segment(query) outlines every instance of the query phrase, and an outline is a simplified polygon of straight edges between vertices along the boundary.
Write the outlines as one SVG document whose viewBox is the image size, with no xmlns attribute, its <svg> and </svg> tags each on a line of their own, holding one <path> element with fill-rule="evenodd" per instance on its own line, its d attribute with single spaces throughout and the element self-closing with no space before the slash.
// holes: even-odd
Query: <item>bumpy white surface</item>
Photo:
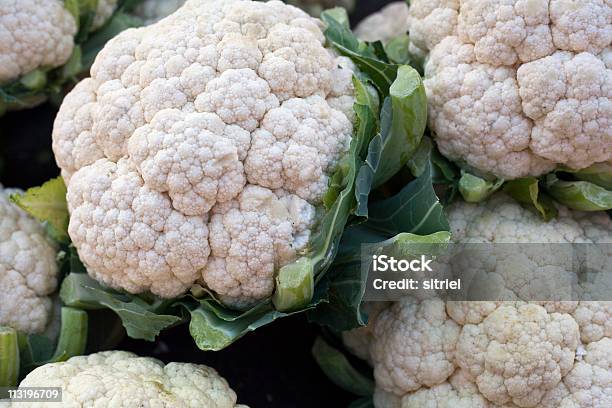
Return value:
<svg viewBox="0 0 612 408">
<path fill-rule="evenodd" d="M 128 30 L 111 40 L 99 54 L 91 70 L 92 77 L 84 80 L 66 97 L 55 122 L 53 144 L 56 160 L 68 185 L 68 199 L 71 218 L 69 233 L 90 274 L 108 285 L 135 293 L 150 291 L 162 297 L 178 297 L 197 281 L 213 289 L 229 303 L 241 306 L 272 295 L 274 271 L 293 260 L 307 245 L 316 207 L 327 189 L 328 178 L 348 149 L 352 135 L 352 122 L 349 117 L 353 94 L 351 65 L 325 48 L 320 22 L 297 8 L 277 2 L 190 0 L 174 14 L 149 27 Z"/>
<path fill-rule="evenodd" d="M 154 23 L 174 12 L 184 4 L 186 0 L 145 0 L 135 8 L 134 14 L 142 19 L 146 25 Z"/>
<path fill-rule="evenodd" d="M 431 50 L 436 45 L 445 37 L 456 34 L 458 21 L 459 6 L 459 0 L 412 0 L 410 3 L 408 22 L 410 29 L 410 36 L 411 44 L 424 52 Z"/>
<path fill-rule="evenodd" d="M 50 297 L 57 287 L 58 270 L 55 257 L 57 252 L 54 247 L 46 238 L 45 233 L 41 225 L 9 201 L 9 195 L 17 191 L 3 189 L 0 184 L 0 287 L 2 291 L 0 306 L 0 325 L 12 327 L 26 333 L 40 333 L 45 329 L 49 321 L 52 310 L 52 301 Z"/>
<path fill-rule="evenodd" d="M 63 1 L 57 0 L 1 0 L 0 5 L 0 84 L 10 81 L 41 67 L 57 67 L 62 65 L 68 60 L 72 53 L 74 45 L 73 38 L 77 30 L 76 23 L 73 17 L 63 6 Z"/>
<path fill-rule="evenodd" d="M 522 407 L 534 407 L 538 405 L 546 392 L 556 387 L 561 380 L 573 367 L 575 353 L 580 341 L 579 327 L 569 314 L 549 313 L 542 307 L 534 304 L 517 306 L 504 305 L 497 309 L 478 325 L 467 325 L 463 327 L 457 346 L 456 362 L 458 366 L 466 370 L 475 380 L 479 390 L 487 399 L 496 404 L 514 403 Z"/>
<path fill-rule="evenodd" d="M 117 351 L 110 351 L 84 356 L 74 357 L 65 362 L 48 364 L 34 370 L 21 382 L 20 387 L 62 387 L 62 408 L 121 407 L 198 408 L 237 408 L 235 393 L 224 379 L 213 369 L 202 365 L 172 362 L 166 365 L 156 359 L 140 357 L 132 353 Z M 15 405 L 26 408 L 33 407 L 41 408 L 54 406 L 58 403 L 20 403 Z"/>
<path fill-rule="evenodd" d="M 374 337 L 370 347 L 371 356 L 374 367 L 374 375 L 378 386 L 399 396 L 418 389 L 423 386 L 431 387 L 443 383 L 454 371 L 455 346 L 460 333 L 460 327 L 446 315 L 444 302 L 438 299 L 430 299 L 420 302 L 410 298 L 406 298 L 380 313 L 374 324 Z"/>
<path fill-rule="evenodd" d="M 362 40 L 371 42 L 378 41 L 385 43 L 396 37 L 407 33 L 410 27 L 409 23 L 408 14 L 409 9 L 406 1 L 399 1 L 388 5 L 378 12 L 372 14 L 361 21 L 353 32 Z"/>
<path fill-rule="evenodd" d="M 520 301 L 446 302 L 446 316 L 437 322 L 455 321 L 460 331 L 459 336 L 442 336 L 435 324 L 424 330 L 431 320 L 420 315 L 416 300 L 408 299 L 395 303 L 368 324 L 376 330 L 365 328 L 352 331 L 344 336 L 347 347 L 369 343 L 368 353 L 358 346 L 358 354 L 371 361 L 375 368 L 377 387 L 374 400 L 377 408 L 421 407 L 432 408 L 468 407 L 505 408 L 529 407 L 548 408 L 591 408 L 610 405 L 610 370 L 608 357 L 612 335 L 612 302 L 594 301 L 555 301 L 526 303 Z M 455 242 L 492 243 L 612 243 L 612 222 L 607 214 L 575 212 L 559 207 L 559 217 L 546 223 L 536 214 L 522 207 L 506 195 L 498 193 L 485 202 L 477 204 L 458 202 L 450 206 L 447 214 Z M 516 253 L 516 247 L 508 247 L 515 257 L 523 257 L 534 269 L 542 268 L 553 273 L 558 262 L 567 263 L 563 253 L 555 252 L 553 257 L 538 253 L 539 245 L 534 252 Z M 433 370 L 422 361 L 437 362 L 438 381 L 432 385 L 420 380 Z M 507 273 L 499 260 L 495 271 L 489 265 L 489 273 L 505 279 L 515 279 L 517 274 Z M 601 269 L 601 254 L 594 252 L 587 259 Z M 402 309 L 402 305 L 413 305 L 410 314 L 391 313 Z M 475 257 L 470 257 L 471 266 L 480 265 Z M 537 281 L 523 285 L 528 289 L 537 286 Z M 464 276 L 469 277 L 472 271 L 466 268 Z M 358 334 L 362 336 L 361 342 L 354 338 Z M 421 353 L 428 346 L 431 353 Z M 518 290 L 517 295 L 530 296 Z M 432 304 L 444 302 L 429 300 Z M 367 304 L 370 309 L 377 304 Z M 445 316 L 443 309 L 438 315 Z"/>
<path fill-rule="evenodd" d="M 603 0 L 556 0 L 542 1 L 520 0 L 467 0 L 462 2 L 414 2 L 411 8 L 411 37 L 415 45 L 431 52 L 425 71 L 425 84 L 429 98 L 430 125 L 437 135 L 436 139 L 442 153 L 452 160 L 477 171 L 507 179 L 542 175 L 558 164 L 578 169 L 610 160 L 612 156 L 612 76 L 609 57 L 612 40 L 612 4 Z"/>
</svg>

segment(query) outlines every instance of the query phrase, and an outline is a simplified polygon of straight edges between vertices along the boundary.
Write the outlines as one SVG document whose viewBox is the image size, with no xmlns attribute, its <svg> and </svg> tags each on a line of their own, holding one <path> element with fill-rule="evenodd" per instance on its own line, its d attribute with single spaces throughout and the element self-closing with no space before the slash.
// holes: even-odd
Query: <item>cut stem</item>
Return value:
<svg viewBox="0 0 612 408">
<path fill-rule="evenodd" d="M 84 354 L 86 349 L 88 329 L 88 317 L 87 312 L 69 307 L 62 307 L 61 314 L 61 329 L 55 353 L 50 362 L 57 362 L 64 361 L 72 357 Z"/>
<path fill-rule="evenodd" d="M 8 327 L 0 327 L 0 387 L 13 387 L 17 385 L 20 366 L 20 361 L 18 335 L 17 331 Z"/>
</svg>

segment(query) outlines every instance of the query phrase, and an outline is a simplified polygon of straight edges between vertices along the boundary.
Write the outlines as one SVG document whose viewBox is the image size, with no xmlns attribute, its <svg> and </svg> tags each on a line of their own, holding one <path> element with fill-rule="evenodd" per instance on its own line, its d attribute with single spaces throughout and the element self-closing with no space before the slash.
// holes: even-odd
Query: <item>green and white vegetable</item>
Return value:
<svg viewBox="0 0 612 408">
<path fill-rule="evenodd" d="M 391 305 L 374 303 L 364 305 L 364 311 L 369 313 L 368 326 L 343 333 L 343 340 L 350 351 L 372 363 L 377 390 L 374 394 L 374 406 L 381 408 L 430 406 L 435 408 L 450 407 L 595 407 L 608 405 L 612 401 L 609 386 L 612 370 L 610 359 L 604 356 L 612 344 L 612 302 L 582 300 L 537 302 L 509 301 L 445 301 L 435 298 L 406 298 Z M 612 242 L 611 221 L 607 214 L 572 212 L 560 206 L 558 219 L 547 223 L 503 194 L 498 193 L 484 203 L 476 204 L 458 202 L 447 208 L 453 242 L 516 243 L 592 243 L 603 244 Z M 516 261 L 519 256 L 534 269 L 541 268 L 550 271 L 550 280 L 558 279 L 552 272 L 562 275 L 553 258 L 537 251 L 513 252 L 508 254 Z M 499 279 L 517 279 L 517 274 L 503 268 L 504 249 L 482 259 L 483 265 L 493 256 L 497 256 L 499 268 L 486 272 Z M 528 292 L 540 282 L 531 282 L 514 294 L 519 298 L 535 299 L 538 293 Z M 346 367 L 342 371 L 326 369 L 326 373 L 350 372 Z M 507 280 L 507 290 L 517 290 Z M 608 259 L 610 253 L 604 253 L 604 260 Z M 593 290 L 587 285 L 584 290 Z"/>
<path fill-rule="evenodd" d="M 0 386 L 14 386 L 20 375 L 47 361 L 58 361 L 84 352 L 87 336 L 87 314 L 83 311 L 60 306 L 56 296 L 60 278 L 60 268 L 57 261 L 59 244 L 51 241 L 40 223 L 8 200 L 12 193 L 18 202 L 21 192 L 17 190 L 3 189 L 0 192 L 0 285 L 2 292 L 0 309 Z"/>
<path fill-rule="evenodd" d="M 384 201 L 369 192 L 381 188 L 403 168 L 420 145 L 426 121 L 425 91 L 419 74 L 410 67 L 390 63 L 376 46 L 358 41 L 348 28 L 346 12 L 339 8 L 323 14 L 323 22 L 281 2 L 190 0 L 172 15 L 148 27 L 124 31 L 107 44 L 93 64 L 90 78 L 84 79 L 65 99 L 54 125 L 53 149 L 67 189 L 65 217 L 70 219 L 66 233 L 82 261 L 64 281 L 60 295 L 67 305 L 87 309 L 112 309 L 121 317 L 129 336 L 152 340 L 164 328 L 189 320 L 191 334 L 201 349 L 220 349 L 260 326 L 291 313 L 304 311 L 329 301 L 326 274 L 343 245 L 339 242 L 347 224 L 362 221 L 395 206 L 421 206 L 421 201 Z M 441 207 L 433 191 L 431 172 L 425 172 L 418 195 L 430 208 L 417 213 L 428 219 L 378 221 L 387 231 L 369 236 L 384 241 L 402 232 L 413 222 L 419 225 L 410 232 L 428 234 L 444 230 Z"/>
</svg>

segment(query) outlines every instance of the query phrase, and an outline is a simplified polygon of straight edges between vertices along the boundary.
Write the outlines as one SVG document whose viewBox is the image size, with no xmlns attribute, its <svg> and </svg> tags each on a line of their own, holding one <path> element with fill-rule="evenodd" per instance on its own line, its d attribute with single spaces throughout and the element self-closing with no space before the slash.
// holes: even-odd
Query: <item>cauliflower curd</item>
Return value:
<svg viewBox="0 0 612 408">
<path fill-rule="evenodd" d="M 373 397 L 377 408 L 410 408 L 414 407 L 443 408 L 596 408 L 612 406 L 612 302 L 588 300 L 588 295 L 576 301 L 501 301 L 443 301 L 437 298 L 419 300 L 408 297 L 393 303 L 366 303 L 365 311 L 371 311 L 367 327 L 346 332 L 342 338 L 350 350 L 373 365 L 377 389 Z M 501 193 L 478 205 L 459 201 L 447 209 L 454 241 L 461 243 L 612 243 L 612 222 L 606 213 L 581 213 L 559 208 L 559 218 L 548 223 Z M 529 263 L 530 267 L 555 271 L 555 259 L 517 245 L 508 250 Z M 498 258 L 497 262 L 491 262 L 489 273 L 504 278 L 504 264 L 499 258 L 503 250 L 494 249 L 481 260 L 471 257 L 469 265 L 457 265 L 467 279 L 479 264 Z M 554 257 L 575 256 L 570 253 L 555 253 Z M 589 256 L 589 262 L 595 262 L 602 257 Z M 537 287 L 537 283 L 527 282 L 525 287 Z M 609 263 L 608 253 L 602 258 Z"/>
<path fill-rule="evenodd" d="M 485 175 L 493 175 L 507 180 L 546 174 L 559 165 L 578 170 L 612 159 L 612 68 L 609 57 L 612 40 L 612 5 L 606 0 L 491 0 L 441 1 L 416 0 L 411 2 L 409 22 L 412 46 L 431 53 L 425 68 L 425 84 L 429 100 L 430 126 L 435 133 L 438 147 L 445 156 L 467 169 Z"/>
<path fill-rule="evenodd" d="M 215 291 L 226 304 L 243 307 L 273 294 L 275 272 L 307 250 L 311 233 L 317 221 L 315 214 L 328 187 L 328 179 L 347 152 L 352 138 L 352 63 L 326 49 L 321 23 L 297 8 L 275 1 L 264 3 L 235 0 L 190 0 L 178 11 L 150 27 L 126 30 L 108 43 L 94 63 L 90 75 L 67 96 L 54 123 L 53 142 L 54 154 L 67 184 L 70 219 L 69 234 L 90 274 L 105 285 L 135 293 L 149 291 L 166 299 L 182 295 L 197 282 Z"/>
<path fill-rule="evenodd" d="M 25 333 L 40 333 L 48 326 L 52 312 L 53 303 L 50 295 L 56 290 L 58 278 L 58 269 L 56 261 L 56 249 L 45 236 L 45 231 L 39 223 L 9 201 L 9 195 L 16 191 L 4 190 L 0 185 L 0 288 L 2 288 L 2 300 L 0 304 L 0 326 L 8 326 Z"/>
<path fill-rule="evenodd" d="M 237 397 L 226 381 L 212 368 L 196 364 L 172 362 L 166 365 L 153 358 L 139 357 L 132 353 L 120 351 L 107 351 L 85 356 L 74 357 L 64 362 L 47 364 L 34 370 L 21 382 L 20 387 L 62 387 L 62 399 L 61 406 L 65 408 L 114 407 L 207 408 L 248 408 L 245 406 L 236 404 Z M 58 403 L 34 403 L 22 402 L 12 404 L 16 407 L 53 407 Z"/>
</svg>

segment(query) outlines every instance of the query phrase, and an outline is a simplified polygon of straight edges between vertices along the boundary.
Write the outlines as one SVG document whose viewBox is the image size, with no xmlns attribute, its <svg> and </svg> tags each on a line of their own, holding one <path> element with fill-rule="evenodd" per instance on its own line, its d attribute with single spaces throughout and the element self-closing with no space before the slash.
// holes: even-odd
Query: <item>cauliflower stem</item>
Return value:
<svg viewBox="0 0 612 408">
<path fill-rule="evenodd" d="M 17 384 L 19 373 L 19 359 L 20 361 L 18 334 L 15 329 L 8 327 L 0 327 L 0 387 L 9 387 L 14 386 Z M 4 396 L 0 394 L 0 399 L 4 398 Z"/>
</svg>

